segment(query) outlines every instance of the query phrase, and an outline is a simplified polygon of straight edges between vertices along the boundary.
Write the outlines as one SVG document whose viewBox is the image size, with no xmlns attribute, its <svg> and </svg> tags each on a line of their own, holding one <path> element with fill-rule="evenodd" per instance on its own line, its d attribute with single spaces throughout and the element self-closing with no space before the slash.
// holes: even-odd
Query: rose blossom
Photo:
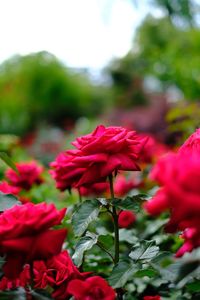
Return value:
<svg viewBox="0 0 200 300">
<path fill-rule="evenodd" d="M 100 183 L 95 183 L 87 187 L 85 186 L 80 187 L 79 190 L 81 195 L 86 197 L 89 196 L 97 196 L 101 195 L 109 190 L 109 183 L 107 182 L 104 182 Z"/>
<path fill-rule="evenodd" d="M 53 204 L 42 203 L 35 205 L 31 203 L 29 203 L 19 206 L 17 205 L 3 212 L 0 216 L 0 255 L 6 255 L 6 262 L 3 267 L 4 275 L 10 279 L 18 277 L 25 263 L 31 263 L 32 261 L 41 259 L 44 260 L 60 252 L 66 235 L 66 230 L 62 229 L 54 230 L 50 228 L 56 225 L 60 224 L 65 214 L 66 208 L 58 211 Z"/>
<path fill-rule="evenodd" d="M 181 155 L 179 154 L 171 154 L 165 157 L 160 161 L 158 163 L 152 171 L 152 177 L 159 182 L 162 186 L 151 200 L 145 203 L 144 208 L 152 215 L 156 215 L 167 210 L 170 212 L 170 219 L 165 229 L 169 232 L 183 231 L 183 237 L 185 242 L 180 251 L 177 252 L 177 256 L 183 255 L 183 253 L 199 246 L 200 236 L 200 223 L 199 219 L 200 211 L 200 156 L 195 153 L 189 152 Z M 188 232 L 193 232 L 193 235 L 188 236 Z"/>
<path fill-rule="evenodd" d="M 137 164 L 137 160 L 142 149 L 146 141 L 146 138 L 140 138 L 135 131 L 130 131 L 121 127 L 104 127 L 103 125 L 99 125 L 92 133 L 81 137 L 77 138 L 72 144 L 76 149 L 66 151 L 57 157 L 56 161 L 51 164 L 53 168 L 53 177 L 57 182 L 57 187 L 63 190 L 72 186 L 78 187 L 100 182 L 105 182 L 107 177 L 113 173 L 116 173 L 118 170 L 135 171 L 140 169 Z"/>
<path fill-rule="evenodd" d="M 25 265 L 23 269 L 19 275 L 19 277 L 15 279 L 8 279 L 7 277 L 3 276 L 0 281 L 0 290 L 2 291 L 10 289 L 14 289 L 18 287 L 25 287 L 30 284 L 31 279 L 30 274 L 30 267 L 29 265 Z"/>
<path fill-rule="evenodd" d="M 132 226 L 136 220 L 136 218 L 135 214 L 131 211 L 129 211 L 125 210 L 125 211 L 120 212 L 118 220 L 119 226 L 119 227 L 124 228 L 128 228 Z"/>
<path fill-rule="evenodd" d="M 68 298 L 69 294 L 67 291 L 68 283 L 73 279 L 81 279 L 83 280 L 91 274 L 87 272 L 85 273 L 80 273 L 76 266 L 73 263 L 67 251 L 66 250 L 61 253 L 52 257 L 44 262 L 42 261 L 34 261 L 34 274 L 35 288 L 40 288 L 44 289 L 48 284 L 55 290 L 52 294 L 53 299 L 60 300 Z"/>
<path fill-rule="evenodd" d="M 128 192 L 129 192 L 134 188 L 138 187 L 140 183 L 135 181 L 137 180 L 136 179 L 132 177 L 130 178 L 126 178 L 123 174 L 119 174 L 116 178 L 114 182 L 114 193 L 116 197 L 121 197 L 126 196 Z"/>
<path fill-rule="evenodd" d="M 32 187 L 33 184 L 38 184 L 42 183 L 43 179 L 42 180 L 41 174 L 43 171 L 43 167 L 39 166 L 35 161 L 29 161 L 31 162 L 26 162 L 16 163 L 16 167 L 18 171 L 18 173 L 12 169 L 8 169 L 6 172 L 6 177 L 9 181 L 12 186 L 28 190 Z"/>
<path fill-rule="evenodd" d="M 189 153 L 190 154 L 191 152 L 195 152 L 200 155 L 200 128 L 199 128 L 189 137 L 179 149 L 179 154 L 185 154 Z"/>
<path fill-rule="evenodd" d="M 108 284 L 104 279 L 98 276 L 95 276 L 88 278 L 84 281 L 77 279 L 70 281 L 69 285 L 68 286 L 68 290 L 69 294 L 73 295 L 75 299 L 76 300 L 114 300 L 115 298 L 115 291 Z"/>
</svg>

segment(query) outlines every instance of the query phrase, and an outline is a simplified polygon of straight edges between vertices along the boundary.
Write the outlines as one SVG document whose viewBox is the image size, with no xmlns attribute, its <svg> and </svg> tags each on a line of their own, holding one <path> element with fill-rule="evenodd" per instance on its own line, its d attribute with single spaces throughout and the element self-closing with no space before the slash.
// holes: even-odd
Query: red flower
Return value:
<svg viewBox="0 0 200 300">
<path fill-rule="evenodd" d="M 190 251 L 200 245 L 200 223 L 199 219 L 200 211 L 200 156 L 195 153 L 189 153 L 174 155 L 169 155 L 162 159 L 152 171 L 152 175 L 162 186 L 151 200 L 146 203 L 144 207 L 151 215 L 156 215 L 168 209 L 170 213 L 170 219 L 165 229 L 169 232 L 183 231 L 193 233 L 190 237 L 185 232 L 183 235 L 185 242 L 182 248 L 177 252 L 177 256 L 181 255 L 186 251 Z"/>
<path fill-rule="evenodd" d="M 161 300 L 161 297 L 158 295 L 154 296 L 145 296 L 144 295 L 143 300 Z"/>
<path fill-rule="evenodd" d="M 148 138 L 147 142 L 142 150 L 140 158 L 141 161 L 145 163 L 152 163 L 159 158 L 168 152 L 169 152 L 169 148 L 166 145 L 159 142 L 152 136 L 150 135 L 144 135 L 144 136 L 148 137 Z M 139 135 L 142 137 L 143 135 Z"/>
<path fill-rule="evenodd" d="M 54 169 L 49 172 L 56 181 L 56 187 L 62 191 L 66 190 L 64 189 L 69 189 L 74 186 L 77 181 L 82 177 L 87 168 L 83 167 L 78 167 L 73 161 L 74 156 L 67 153 L 68 152 L 63 152 L 58 155 L 55 161 L 50 164 L 50 166 Z"/>
<path fill-rule="evenodd" d="M 115 291 L 108 284 L 104 279 L 98 276 L 88 278 L 84 281 L 82 281 L 77 279 L 70 281 L 69 285 L 68 286 L 68 290 L 69 294 L 73 295 L 75 299 L 76 300 L 114 300 L 115 298 Z"/>
<path fill-rule="evenodd" d="M 122 197 L 124 196 L 134 188 L 138 187 L 139 185 L 139 183 L 135 181 L 135 177 L 134 179 L 133 177 L 128 179 L 122 174 L 118 174 L 118 175 L 115 180 L 114 185 L 114 193 L 116 197 Z"/>
<path fill-rule="evenodd" d="M 4 272 L 6 277 L 11 278 L 17 278 L 25 264 L 40 259 L 44 260 L 60 252 L 66 235 L 66 229 L 52 230 L 51 227 L 60 224 L 65 214 L 66 208 L 58 212 L 53 204 L 42 203 L 35 205 L 31 203 L 28 203 L 21 206 L 17 205 L 3 212 L 0 216 L 0 255 L 6 255 L 6 262 L 3 267 Z"/>
<path fill-rule="evenodd" d="M 69 150 L 59 156 L 51 166 L 54 168 L 53 175 L 57 182 L 57 186 L 61 189 L 67 188 L 73 186 L 78 187 L 100 182 L 105 182 L 107 176 L 119 170 L 133 170 L 131 171 L 139 170 L 139 167 L 136 162 L 143 147 L 146 141 L 146 138 L 141 138 L 133 131 L 128 131 L 127 129 L 120 127 L 109 127 L 105 128 L 103 125 L 99 125 L 91 134 L 77 138 L 72 144 L 76 147 L 76 150 Z"/>
<path fill-rule="evenodd" d="M 4 276 L 0 281 L 0 290 L 14 289 L 18 287 L 26 287 L 29 283 L 30 285 L 30 278 L 31 280 L 30 273 L 30 267 L 29 265 L 25 265 L 24 268 L 21 273 L 20 273 L 18 278 L 14 279 L 8 279 L 8 278 Z"/>
<path fill-rule="evenodd" d="M 136 220 L 136 217 L 134 213 L 130 211 L 124 211 L 120 212 L 118 220 L 119 226 L 119 227 L 124 228 L 128 228 L 132 226 Z"/>
<path fill-rule="evenodd" d="M 32 187 L 33 184 L 38 184 L 42 183 L 43 179 L 42 180 L 41 173 L 43 172 L 43 168 L 36 163 L 35 161 L 33 161 L 29 162 L 17 163 L 16 166 L 18 173 L 16 172 L 12 169 L 8 169 L 6 172 L 6 176 L 12 186 L 28 190 Z"/>
<path fill-rule="evenodd" d="M 200 128 L 199 128 L 190 136 L 180 148 L 179 150 L 179 154 L 185 154 L 189 153 L 190 154 L 192 152 L 197 152 L 195 153 L 200 154 Z"/>
<path fill-rule="evenodd" d="M 44 289 L 48 284 L 55 289 L 52 295 L 53 299 L 59 300 L 66 299 L 69 295 L 67 291 L 68 283 L 73 279 L 84 279 L 91 273 L 80 273 L 76 266 L 73 263 L 67 251 L 66 250 L 61 253 L 52 257 L 44 262 L 42 261 L 38 261 L 34 262 L 34 274 L 35 288 L 40 288 Z"/>
<path fill-rule="evenodd" d="M 17 195 L 19 193 L 20 189 L 20 188 L 9 185 L 6 181 L 2 181 L 0 184 L 0 192 L 4 193 L 5 194 L 10 194 Z"/>
</svg>

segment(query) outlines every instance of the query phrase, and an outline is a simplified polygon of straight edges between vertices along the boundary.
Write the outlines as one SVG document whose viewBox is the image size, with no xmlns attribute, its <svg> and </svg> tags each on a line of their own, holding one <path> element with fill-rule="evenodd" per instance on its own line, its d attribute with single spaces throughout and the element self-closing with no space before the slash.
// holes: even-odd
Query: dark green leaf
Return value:
<svg viewBox="0 0 200 300">
<path fill-rule="evenodd" d="M 190 292 L 200 292 L 200 280 L 196 280 L 196 281 L 189 283 L 186 285 L 186 289 Z"/>
<path fill-rule="evenodd" d="M 159 251 L 159 247 L 155 245 L 155 242 L 153 241 L 144 241 L 146 240 L 142 241 L 138 244 L 132 247 L 132 250 L 129 255 L 134 261 L 143 260 L 148 261 L 152 259 L 157 255 Z"/>
<path fill-rule="evenodd" d="M 119 241 L 121 242 L 125 242 L 130 244 L 134 244 L 138 242 L 138 238 L 135 235 L 133 231 L 134 230 L 129 230 L 124 228 L 120 228 L 122 229 L 119 229 Z"/>
<path fill-rule="evenodd" d="M 8 155 L 4 152 L 0 152 L 0 159 L 4 161 L 7 165 L 17 172 L 18 172 L 18 171 L 14 163 Z"/>
<path fill-rule="evenodd" d="M 15 205 L 21 205 L 21 203 L 16 197 L 11 194 L 5 194 L 0 192 L 0 212 L 6 211 L 5 210 L 10 208 Z"/>
<path fill-rule="evenodd" d="M 124 198 L 126 199 L 115 199 L 111 201 L 111 204 L 116 207 L 123 210 L 132 210 L 136 212 L 138 212 L 140 211 L 140 207 L 143 200 L 144 199 L 137 195 L 135 195 L 130 197 L 131 196 Z"/>
<path fill-rule="evenodd" d="M 142 269 L 144 270 L 140 270 L 135 273 L 135 276 L 138 277 L 142 277 L 146 276 L 150 278 L 157 276 L 158 272 L 156 270 L 152 269 Z"/>
<path fill-rule="evenodd" d="M 91 200 L 87 200 L 82 203 L 74 214 L 72 218 L 72 224 L 74 232 L 76 236 L 80 236 L 84 233 L 88 226 L 91 222 L 97 219 L 100 209 L 100 205 L 101 205 L 99 201 L 95 199 Z"/>
<path fill-rule="evenodd" d="M 75 248 L 75 251 L 72 257 L 72 258 L 74 262 L 78 267 L 82 264 L 84 252 L 90 249 L 97 243 L 98 237 L 98 236 L 92 233 L 87 232 L 85 237 L 80 238 L 80 239 L 77 244 Z"/>
<path fill-rule="evenodd" d="M 131 279 L 131 276 L 138 271 L 138 269 L 136 265 L 131 262 L 127 261 L 120 261 L 113 269 L 109 278 L 108 279 L 110 285 L 114 288 L 119 288 L 124 287 L 124 286 L 129 279 Z"/>
<path fill-rule="evenodd" d="M 15 290 L 5 291 L 0 292 L 0 299 L 3 300 L 24 300 L 28 299 L 26 297 L 26 292 L 23 287 L 22 289 L 21 287 Z"/>
</svg>

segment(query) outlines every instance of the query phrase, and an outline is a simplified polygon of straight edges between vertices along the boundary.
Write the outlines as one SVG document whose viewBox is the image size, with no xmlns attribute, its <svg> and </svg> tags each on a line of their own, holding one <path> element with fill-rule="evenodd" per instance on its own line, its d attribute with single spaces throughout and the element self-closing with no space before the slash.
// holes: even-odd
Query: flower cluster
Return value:
<svg viewBox="0 0 200 300">
<path fill-rule="evenodd" d="M 94 183 L 105 182 L 108 176 L 121 170 L 131 171 L 135 171 L 140 169 L 137 164 L 137 160 L 142 149 L 146 141 L 146 138 L 142 138 L 137 135 L 135 131 L 128 131 L 127 129 L 120 127 L 105 127 L 101 124 L 90 134 L 77 138 L 72 144 L 76 149 L 65 151 L 67 152 L 62 153 L 57 157 L 55 162 L 51 163 L 52 170 L 51 173 L 56 182 L 56 186 L 61 190 L 70 189 L 68 188 L 75 187 L 87 186 Z"/>
<path fill-rule="evenodd" d="M 199 134 L 199 130 L 190 137 L 180 149 L 180 151 L 176 154 L 170 154 L 160 160 L 152 171 L 151 175 L 152 179 L 156 180 L 161 186 L 153 198 L 153 199 L 146 203 L 145 207 L 148 212 L 153 215 L 157 215 L 166 210 L 170 210 L 170 219 L 165 229 L 169 232 L 183 231 L 182 237 L 184 238 L 185 242 L 175 255 L 178 256 L 182 256 L 185 252 L 190 251 L 194 248 L 200 246 L 200 222 L 199 218 L 200 212 L 200 162 L 199 147 L 200 143 Z"/>
</svg>

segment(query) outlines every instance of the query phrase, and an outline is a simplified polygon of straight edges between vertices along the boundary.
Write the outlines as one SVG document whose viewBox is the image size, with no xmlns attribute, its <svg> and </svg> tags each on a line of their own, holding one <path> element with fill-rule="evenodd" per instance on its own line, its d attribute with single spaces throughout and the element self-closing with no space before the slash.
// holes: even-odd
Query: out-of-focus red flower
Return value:
<svg viewBox="0 0 200 300">
<path fill-rule="evenodd" d="M 164 211 L 169 210 L 170 214 L 170 219 L 165 229 L 169 232 L 184 231 L 183 237 L 185 242 L 181 249 L 177 252 L 177 256 L 183 255 L 185 251 L 190 251 L 200 245 L 200 222 L 199 218 L 200 212 L 200 156 L 195 152 L 191 151 L 183 154 L 171 154 L 163 158 L 155 167 L 152 172 L 152 177 L 159 182 L 162 186 L 151 200 L 145 203 L 144 207 L 150 214 L 155 215 L 159 214 Z M 193 235 L 188 236 L 188 232 L 193 232 Z"/>
<path fill-rule="evenodd" d="M 9 182 L 3 181 L 1 182 L 0 183 L 0 192 L 4 193 L 5 194 L 10 194 L 17 195 L 19 193 L 20 189 L 21 188 L 13 186 L 9 184 L 7 183 Z"/>
<path fill-rule="evenodd" d="M 143 300 L 161 300 L 161 297 L 158 295 L 154 296 L 145 296 L 144 295 Z"/>
<path fill-rule="evenodd" d="M 77 279 L 70 281 L 69 285 L 68 286 L 68 290 L 69 294 L 73 295 L 75 299 L 76 300 L 113 300 L 116 298 L 115 291 L 108 284 L 104 279 L 98 276 L 88 278 L 84 281 L 82 281 Z"/>
<path fill-rule="evenodd" d="M 32 187 L 33 184 L 41 184 L 43 181 L 41 174 L 43 172 L 43 168 L 34 161 L 30 161 L 32 162 L 26 162 L 16 163 L 16 167 L 18 171 L 18 173 L 16 172 L 12 169 L 8 169 L 6 172 L 6 177 L 9 181 L 12 186 L 28 190 Z"/>
<path fill-rule="evenodd" d="M 169 152 L 169 149 L 165 144 L 161 143 L 155 139 L 152 135 L 146 134 L 144 135 L 139 135 L 142 137 L 148 137 L 148 139 L 141 152 L 140 159 L 142 162 L 147 163 L 152 163 L 156 161 L 162 156 Z"/>
<path fill-rule="evenodd" d="M 137 135 L 135 131 L 128 131 L 127 129 L 120 127 L 104 127 L 103 125 L 99 125 L 92 133 L 78 138 L 72 143 L 77 149 L 67 151 L 57 157 L 56 161 L 50 164 L 53 169 L 52 175 L 57 182 L 57 187 L 61 189 L 68 188 L 72 186 L 78 187 L 91 185 L 92 183 L 105 182 L 107 177 L 118 170 L 135 171 L 140 169 L 137 164 L 137 160 L 143 147 L 146 142 L 146 138 L 142 138 Z"/>
<path fill-rule="evenodd" d="M 0 281 L 0 290 L 14 289 L 18 287 L 25 287 L 30 284 L 31 279 L 30 274 L 30 267 L 29 265 L 25 265 L 21 273 L 20 273 L 18 278 L 14 279 L 8 279 L 7 277 L 3 276 Z"/>
<path fill-rule="evenodd" d="M 179 154 L 187 154 L 187 153 L 191 154 L 191 152 L 195 152 L 200 155 L 200 128 L 199 128 L 189 137 L 179 149 Z"/>
<path fill-rule="evenodd" d="M 124 196 L 134 188 L 138 187 L 140 183 L 141 182 L 136 182 L 136 179 L 133 177 L 132 177 L 128 179 L 122 174 L 118 174 L 114 182 L 114 193 L 116 197 L 122 197 Z"/>
<path fill-rule="evenodd" d="M 128 228 L 132 226 L 135 222 L 136 221 L 136 217 L 134 213 L 132 211 L 128 211 L 126 210 L 121 212 L 120 212 L 118 220 L 119 227 L 124 228 Z"/>
<path fill-rule="evenodd" d="M 35 260 L 45 260 L 54 255 L 58 254 L 61 250 L 62 245 L 66 236 L 66 229 L 60 229 L 56 230 L 50 229 L 55 225 L 60 224 L 65 214 L 66 209 L 58 211 L 53 204 L 42 203 L 35 205 L 31 203 L 29 203 L 19 206 L 17 205 L 3 212 L 0 216 L 0 255 L 6 255 L 6 262 L 3 267 L 3 270 L 6 277 L 10 279 L 18 278 L 19 275 L 23 267 L 26 263 L 30 263 Z"/>
</svg>

